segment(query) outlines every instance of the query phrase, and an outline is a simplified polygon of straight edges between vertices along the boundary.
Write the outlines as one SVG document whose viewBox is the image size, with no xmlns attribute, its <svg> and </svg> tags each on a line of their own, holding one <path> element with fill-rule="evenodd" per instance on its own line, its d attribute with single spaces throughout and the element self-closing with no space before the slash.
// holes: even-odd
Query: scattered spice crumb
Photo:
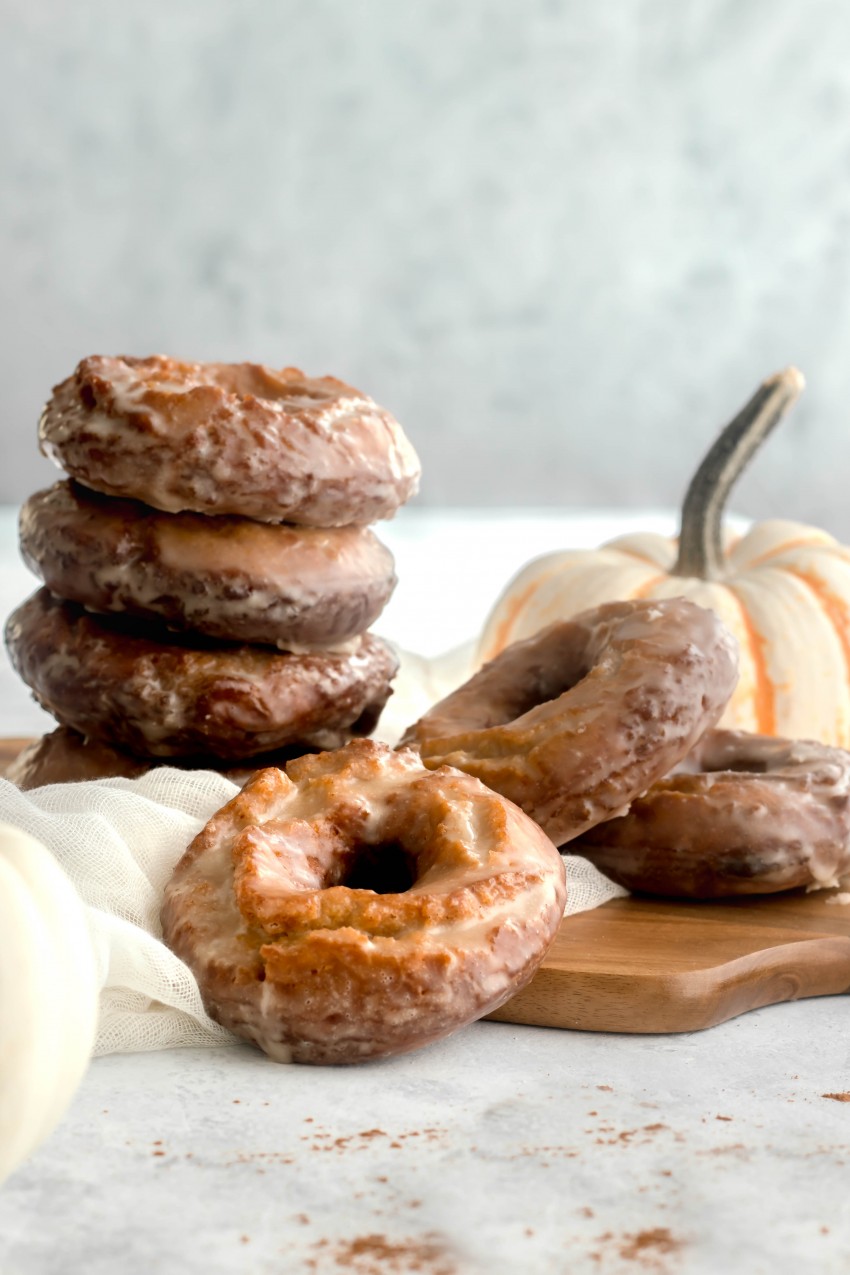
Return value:
<svg viewBox="0 0 850 1275">
<path fill-rule="evenodd" d="M 296 1216 L 296 1220 L 299 1224 L 304 1225 L 309 1225 L 310 1220 L 308 1215 L 305 1213 L 301 1213 Z"/>
<path fill-rule="evenodd" d="M 534 1235 L 534 1228 L 526 1227 L 524 1233 L 526 1236 L 530 1237 Z"/>
<path fill-rule="evenodd" d="M 343 1136 L 336 1139 L 333 1144 L 337 1148 L 342 1149 L 357 1138 L 362 1142 L 367 1143 L 377 1138 L 387 1137 L 388 1135 L 382 1129 L 376 1128 L 372 1128 L 353 1135 Z"/>
<path fill-rule="evenodd" d="M 152 1153 L 153 1156 L 158 1157 L 164 1157 L 166 1153 L 164 1150 L 154 1150 Z"/>
<path fill-rule="evenodd" d="M 394 1241 L 381 1234 L 374 1233 L 336 1243 L 331 1254 L 336 1266 L 363 1275 L 387 1275 L 394 1273 L 418 1272 L 422 1275 L 457 1275 L 457 1266 L 433 1235 Z M 317 1270 L 315 1259 L 307 1261 L 307 1270 Z M 326 1242 L 320 1241 L 313 1247 L 319 1250 Z"/>
<path fill-rule="evenodd" d="M 243 1152 L 236 1153 L 232 1159 L 224 1162 L 226 1168 L 236 1164 L 254 1164 L 257 1160 L 269 1164 L 289 1165 L 295 1162 L 295 1156 L 281 1152 Z"/>
<path fill-rule="evenodd" d="M 625 1235 L 625 1242 L 620 1249 L 620 1256 L 627 1260 L 635 1260 L 645 1256 L 653 1257 L 678 1253 L 682 1247 L 682 1242 L 674 1237 L 667 1227 L 657 1227 L 650 1229 L 644 1230 L 633 1235 Z"/>
<path fill-rule="evenodd" d="M 613 1087 L 609 1085 L 597 1085 L 596 1087 L 599 1091 L 604 1092 L 613 1092 Z"/>
<path fill-rule="evenodd" d="M 250 1242 L 250 1237 L 247 1235 L 243 1235 L 240 1237 L 240 1241 L 242 1244 L 246 1244 Z"/>
<path fill-rule="evenodd" d="M 578 1211 L 581 1215 L 587 1218 L 591 1218 L 594 1217 L 594 1210 L 588 1206 L 582 1206 Z"/>
<path fill-rule="evenodd" d="M 715 1116 L 715 1120 L 717 1121 L 732 1122 L 734 1118 L 727 1116 L 719 1114 Z"/>
<path fill-rule="evenodd" d="M 708 1155 L 715 1156 L 719 1156 L 731 1154 L 736 1156 L 740 1159 L 748 1159 L 750 1154 L 749 1149 L 741 1142 L 733 1144 L 728 1144 L 723 1146 L 719 1146 L 697 1151 L 697 1155 L 704 1156 Z"/>
<path fill-rule="evenodd" d="M 241 1101 L 242 1100 L 237 1099 L 233 1099 L 235 1100 L 232 1100 L 234 1105 L 239 1105 Z"/>
<path fill-rule="evenodd" d="M 825 1093 L 821 1095 L 823 1098 L 841 1102 L 850 1102 L 850 1091 L 843 1092 L 835 1092 Z"/>
<path fill-rule="evenodd" d="M 820 1229 L 820 1233 L 823 1234 L 829 1234 L 829 1228 L 826 1226 L 821 1226 Z"/>
</svg>

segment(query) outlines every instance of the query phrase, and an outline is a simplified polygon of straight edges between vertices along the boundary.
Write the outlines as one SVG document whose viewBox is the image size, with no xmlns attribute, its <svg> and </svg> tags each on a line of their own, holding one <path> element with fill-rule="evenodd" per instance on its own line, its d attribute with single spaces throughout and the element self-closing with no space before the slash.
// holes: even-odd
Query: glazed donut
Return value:
<svg viewBox="0 0 850 1275">
<path fill-rule="evenodd" d="M 56 387 L 42 414 L 39 431 L 42 452 L 84 485 L 111 495 L 132 498 L 165 511 L 239 515 L 259 520 L 327 527 L 367 523 L 390 516 L 417 490 L 420 468 L 415 452 L 395 419 L 366 395 L 331 377 L 310 379 L 294 367 L 277 370 L 257 364 L 185 363 L 163 356 L 144 358 L 94 356 L 81 360 L 73 375 Z"/>
<path fill-rule="evenodd" d="M 290 760 L 317 749 L 308 746 L 294 745 L 262 755 L 240 765 L 226 765 L 216 758 L 199 756 L 187 758 L 141 758 L 113 747 L 101 740 L 88 739 L 68 727 L 60 727 L 26 746 L 6 768 L 4 777 L 23 791 L 52 784 L 92 781 L 107 778 L 136 778 L 159 766 L 168 765 L 187 770 L 213 770 L 241 786 L 261 768 L 272 766 L 282 767 Z M 347 732 L 339 732 L 338 747 L 342 747 L 352 736 Z"/>
<path fill-rule="evenodd" d="M 796 741 L 717 729 L 703 736 L 681 770 L 657 782 L 634 802 L 627 815 L 596 826 L 569 847 L 588 858 L 611 878 L 631 889 L 682 898 L 704 899 L 773 892 L 797 887 L 834 887 L 850 870 L 850 752 L 809 741 Z"/>
<path fill-rule="evenodd" d="M 231 516 L 212 517 L 196 514 L 164 514 L 137 502 L 106 497 L 65 481 L 30 497 L 20 513 L 20 541 L 23 560 L 56 595 L 96 611 L 160 617 L 172 628 L 193 630 L 227 640 L 264 643 L 288 649 L 342 644 L 366 630 L 377 619 L 396 585 L 392 555 L 366 527 L 324 529 L 265 524 Z"/>
<path fill-rule="evenodd" d="M 700 735 L 717 721 L 736 684 L 738 648 L 716 614 L 680 597 L 669 600 L 607 603 L 507 648 L 406 732 L 402 744 L 416 744 L 427 768 L 448 764 L 470 773 L 520 806 L 560 846 L 591 826 L 626 810 L 630 802 L 686 755 Z"/>
<path fill-rule="evenodd" d="M 397 667 L 397 657 L 383 641 L 367 633 L 358 639 L 351 655 L 330 652 L 284 653 L 258 646 L 213 644 L 200 637 L 170 634 L 150 625 L 145 630 L 116 617 L 95 617 L 74 604 L 57 601 L 46 589 L 39 590 L 8 618 L 5 638 L 14 667 L 40 703 L 65 726 L 145 757 L 216 755 L 222 762 L 237 761 L 294 743 L 335 747 L 341 730 L 366 735 L 375 727 Z"/>
<path fill-rule="evenodd" d="M 558 929 L 565 902 L 564 864 L 547 838 L 522 812 L 472 778 L 449 769 L 425 771 L 412 749 L 395 753 L 386 746 L 362 739 L 334 753 L 302 758 L 282 770 L 263 770 L 207 824 L 185 853 L 166 889 L 162 916 L 164 940 L 195 972 L 207 1011 L 224 1026 L 258 1045 L 276 1060 L 310 1063 L 351 1063 L 411 1050 L 438 1039 L 497 1008 L 530 980 Z"/>
</svg>

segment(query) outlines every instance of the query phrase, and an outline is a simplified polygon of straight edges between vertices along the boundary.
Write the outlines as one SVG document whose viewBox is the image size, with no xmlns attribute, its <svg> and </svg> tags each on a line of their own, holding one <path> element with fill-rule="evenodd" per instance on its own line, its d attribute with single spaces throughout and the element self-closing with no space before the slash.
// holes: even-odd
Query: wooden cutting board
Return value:
<svg viewBox="0 0 850 1275">
<path fill-rule="evenodd" d="M 611 901 L 600 908 L 566 919 L 532 984 L 491 1017 L 496 1020 L 559 1028 L 636 1033 L 686 1032 L 710 1027 L 754 1008 L 804 997 L 842 993 L 850 990 L 850 904 L 837 903 L 838 891 L 798 892 L 715 903 L 681 903 L 635 896 Z M 0 772 L 28 741 L 0 738 Z"/>
<path fill-rule="evenodd" d="M 838 891 L 798 892 L 713 903 L 683 903 L 638 896 L 614 900 L 597 909 L 566 919 L 533 982 L 492 1017 L 505 1021 L 574 1029 L 639 1033 L 687 1032 L 710 1027 L 754 1008 L 803 997 L 841 993 L 850 990 L 850 904 L 832 902 Z"/>
</svg>

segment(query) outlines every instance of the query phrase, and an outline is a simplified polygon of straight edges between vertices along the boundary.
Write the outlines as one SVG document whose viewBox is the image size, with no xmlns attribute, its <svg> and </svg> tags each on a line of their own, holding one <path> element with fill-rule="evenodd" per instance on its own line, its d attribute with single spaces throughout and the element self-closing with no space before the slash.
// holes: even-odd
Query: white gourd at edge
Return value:
<svg viewBox="0 0 850 1275">
<path fill-rule="evenodd" d="M 86 1070 L 94 1041 L 97 1020 L 99 988 L 96 963 L 83 904 L 67 876 L 48 849 L 24 831 L 0 823 L 0 931 L 4 939 L 0 963 L 0 1182 L 49 1134 L 64 1113 Z"/>
</svg>

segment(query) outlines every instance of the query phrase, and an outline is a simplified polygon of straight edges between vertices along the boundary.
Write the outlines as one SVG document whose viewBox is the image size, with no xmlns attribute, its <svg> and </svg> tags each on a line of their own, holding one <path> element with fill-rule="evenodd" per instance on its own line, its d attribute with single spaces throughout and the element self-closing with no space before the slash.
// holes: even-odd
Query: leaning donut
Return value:
<svg viewBox="0 0 850 1275">
<path fill-rule="evenodd" d="M 734 688 L 737 675 L 737 644 L 714 613 L 683 598 L 661 601 L 616 602 L 603 605 L 509 647 L 407 731 L 402 743 L 418 745 L 425 766 L 452 765 L 473 775 L 520 806 L 560 845 L 597 823 L 623 812 L 632 800 L 685 756 L 702 733 L 717 721 Z"/>
<path fill-rule="evenodd" d="M 674 897 L 704 899 L 781 891 L 797 887 L 836 886 L 850 871 L 850 752 L 809 741 L 795 741 L 724 730 L 707 732 L 681 770 L 659 781 L 634 802 L 628 814 L 591 829 L 569 847 L 590 859 L 609 877 L 631 889 Z"/>
<path fill-rule="evenodd" d="M 214 755 L 223 761 L 239 760 L 294 743 L 335 748 L 341 731 L 368 734 L 376 724 L 397 667 L 397 658 L 387 645 L 369 633 L 357 639 L 351 653 L 316 652 L 293 654 L 251 645 L 215 645 L 198 636 L 183 636 L 129 624 L 115 617 L 95 617 L 73 604 L 60 602 L 42 588 L 13 613 L 6 626 L 6 641 L 13 664 L 38 701 L 64 725 L 142 756 Z"/>
<path fill-rule="evenodd" d="M 81 483 L 110 495 L 133 498 L 170 513 L 185 510 L 325 527 L 367 523 L 390 516 L 416 491 L 420 470 L 417 456 L 394 417 L 358 390 L 330 377 L 310 379 L 294 367 L 277 370 L 257 364 L 188 363 L 161 356 L 145 358 L 94 356 L 82 360 L 72 376 L 55 388 L 40 421 L 41 450 Z"/>
<path fill-rule="evenodd" d="M 342 750 L 292 761 L 285 771 L 263 770 L 208 823 L 183 856 L 165 893 L 162 916 L 164 940 L 196 974 L 205 1005 L 213 1017 L 278 1060 L 311 1063 L 351 1063 L 411 1050 L 440 1038 L 498 1007 L 530 980 L 558 928 L 565 902 L 564 864 L 547 838 L 521 811 L 471 778 L 448 769 L 427 772 L 412 751 L 395 752 L 372 741 L 356 741 Z"/>
<path fill-rule="evenodd" d="M 393 557 L 369 529 L 363 527 L 317 528 L 265 524 L 233 516 L 211 517 L 192 513 L 164 514 L 141 503 L 102 496 L 73 483 L 62 482 L 29 498 L 20 511 L 20 545 L 25 562 L 56 595 L 97 611 L 161 617 L 170 627 L 192 630 L 226 640 L 265 643 L 287 649 L 340 644 L 365 631 L 380 614 L 395 585 Z"/>
</svg>

